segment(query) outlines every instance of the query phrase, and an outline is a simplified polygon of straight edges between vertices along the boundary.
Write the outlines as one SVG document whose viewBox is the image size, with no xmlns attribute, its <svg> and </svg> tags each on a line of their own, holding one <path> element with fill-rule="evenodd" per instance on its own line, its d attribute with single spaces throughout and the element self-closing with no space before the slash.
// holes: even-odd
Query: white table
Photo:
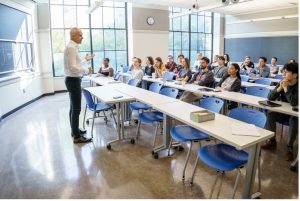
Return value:
<svg viewBox="0 0 300 201">
<path fill-rule="evenodd" d="M 268 79 L 275 83 L 278 83 L 282 80 L 278 79 L 271 78 L 257 77 L 252 77 L 247 76 L 248 77 L 249 77 L 250 80 L 254 80 L 262 78 L 264 79 Z M 240 75 L 242 76 L 246 76 L 246 75 Z"/>
<path fill-rule="evenodd" d="M 96 77 L 97 76 L 93 76 L 89 77 L 90 81 L 100 85 L 103 86 L 110 84 L 114 84 L 121 83 L 121 81 L 117 81 L 112 78 L 114 77 L 106 77 L 102 76 Z M 91 85 L 92 87 L 92 84 Z"/>
<path fill-rule="evenodd" d="M 211 96 L 223 99 L 240 103 L 259 108 L 266 109 L 270 111 L 278 112 L 280 113 L 298 117 L 298 112 L 292 110 L 292 106 L 289 103 L 280 101 L 273 101 L 275 102 L 282 105 L 283 106 L 277 107 L 270 107 L 262 105 L 259 104 L 258 101 L 263 101 L 267 99 L 237 92 L 221 91 L 223 92 L 211 92 L 201 91 L 198 89 L 208 88 L 206 87 L 205 87 L 193 84 L 186 84 L 184 85 L 176 84 L 177 82 L 176 81 L 170 82 L 164 82 L 158 78 L 159 79 L 148 78 L 144 78 L 152 82 L 158 82 L 163 83 L 165 87 L 166 86 L 176 88 L 182 90 L 200 94 L 204 95 Z"/>
<path fill-rule="evenodd" d="M 277 86 L 271 86 L 259 84 L 255 83 L 242 81 L 241 84 L 241 86 L 245 87 L 256 86 L 268 88 L 268 89 L 272 90 Z M 215 78 L 215 81 L 218 82 L 222 79 L 220 78 Z"/>
<path fill-rule="evenodd" d="M 260 137 L 240 136 L 232 135 L 231 126 L 234 122 L 238 122 L 245 125 L 247 124 L 220 114 L 215 114 L 215 120 L 199 123 L 190 120 L 190 113 L 193 112 L 203 110 L 203 108 L 198 107 L 194 105 L 180 101 L 166 104 L 153 105 L 153 108 L 164 113 L 164 117 L 166 128 L 170 128 L 171 122 L 171 118 L 176 119 L 184 123 L 197 129 L 207 133 L 212 136 L 218 139 L 239 149 L 248 149 L 249 155 L 247 166 L 245 183 L 243 193 L 243 198 L 251 198 L 257 165 L 257 161 L 259 156 L 260 148 L 259 142 L 260 143 L 273 136 L 274 136 L 274 132 L 259 128 L 256 129 L 260 133 Z M 164 130 L 164 135 L 168 135 L 166 137 L 168 141 L 170 137 L 169 134 L 169 130 Z"/>
<path fill-rule="evenodd" d="M 98 98 L 102 101 L 108 104 L 116 104 L 117 118 L 117 125 L 118 139 L 111 141 L 107 143 L 107 148 L 110 149 L 112 143 L 118 142 L 125 139 L 124 136 L 124 103 L 129 102 L 135 100 L 135 98 L 120 92 L 114 89 L 111 85 L 109 85 L 105 86 L 92 87 L 84 88 L 87 90 L 93 95 Z M 115 98 L 113 97 L 118 97 L 116 96 L 120 96 L 120 98 Z M 121 116 L 121 121 L 120 119 Z"/>
</svg>

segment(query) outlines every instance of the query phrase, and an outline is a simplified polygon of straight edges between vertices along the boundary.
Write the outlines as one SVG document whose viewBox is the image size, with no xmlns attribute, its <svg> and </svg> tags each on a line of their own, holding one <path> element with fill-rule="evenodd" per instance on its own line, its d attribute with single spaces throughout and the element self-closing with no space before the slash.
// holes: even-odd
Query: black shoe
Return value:
<svg viewBox="0 0 300 201">
<path fill-rule="evenodd" d="M 82 136 L 86 135 L 86 133 L 79 133 L 80 136 Z M 71 136 L 74 137 L 73 133 L 71 133 Z"/>
<path fill-rule="evenodd" d="M 81 143 L 85 143 L 93 141 L 92 140 L 92 138 L 88 138 L 83 136 L 79 136 L 81 137 L 75 138 L 74 137 L 73 142 L 74 144 Z"/>
<path fill-rule="evenodd" d="M 86 134 L 88 132 L 86 130 L 82 129 L 79 128 L 79 134 Z"/>
</svg>

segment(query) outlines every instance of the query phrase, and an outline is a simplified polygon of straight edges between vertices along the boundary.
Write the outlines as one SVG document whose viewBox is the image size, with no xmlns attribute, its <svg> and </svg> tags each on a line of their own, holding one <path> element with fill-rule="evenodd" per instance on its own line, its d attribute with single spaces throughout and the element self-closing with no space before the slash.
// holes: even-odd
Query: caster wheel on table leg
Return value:
<svg viewBox="0 0 300 201">
<path fill-rule="evenodd" d="M 109 150 L 111 150 L 111 145 L 109 143 L 107 146 L 108 151 Z"/>
<path fill-rule="evenodd" d="M 153 156 L 156 160 L 157 159 L 159 158 L 158 153 L 154 153 Z"/>
<path fill-rule="evenodd" d="M 135 139 L 132 139 L 130 140 L 131 144 L 135 144 Z"/>
</svg>

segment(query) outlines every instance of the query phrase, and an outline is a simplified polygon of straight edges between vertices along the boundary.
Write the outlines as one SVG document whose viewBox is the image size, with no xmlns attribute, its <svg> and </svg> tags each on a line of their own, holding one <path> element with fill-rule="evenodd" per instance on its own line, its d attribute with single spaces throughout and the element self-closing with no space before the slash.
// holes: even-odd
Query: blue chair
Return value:
<svg viewBox="0 0 300 201">
<path fill-rule="evenodd" d="M 187 125 L 178 125 L 174 127 L 173 127 L 170 131 L 171 138 L 168 150 L 168 157 L 170 154 L 170 149 L 174 140 L 178 142 L 190 142 L 190 145 L 186 159 L 183 171 L 182 178 L 183 182 L 185 179 L 185 172 L 186 168 L 190 155 L 191 150 L 192 148 L 193 142 L 198 141 L 200 142 L 200 147 L 201 145 L 201 140 L 208 140 L 210 139 L 209 135 L 203 132 L 191 127 Z M 224 103 L 224 101 L 220 99 L 212 97 L 208 97 L 206 98 L 201 100 L 200 103 L 200 107 L 201 107 L 216 113 L 219 113 L 223 107 Z"/>
<path fill-rule="evenodd" d="M 129 69 L 129 67 L 127 66 L 122 66 L 122 71 L 123 73 L 127 73 Z"/>
<path fill-rule="evenodd" d="M 174 98 L 176 98 L 178 94 L 179 90 L 174 88 L 166 87 L 164 88 L 162 88 L 159 93 L 163 95 L 168 96 Z"/>
<path fill-rule="evenodd" d="M 268 88 L 256 86 L 249 86 L 251 87 L 247 87 L 246 90 L 246 94 L 259 97 L 266 98 L 267 98 L 270 91 Z"/>
<path fill-rule="evenodd" d="M 133 102 L 129 104 L 131 105 L 130 106 L 131 110 L 146 110 L 151 109 L 151 106 L 147 104 L 139 102 Z M 162 88 L 162 84 L 157 82 L 153 83 L 149 86 L 149 91 L 156 92 L 154 93 L 159 93 L 160 89 Z"/>
<path fill-rule="evenodd" d="M 248 82 L 250 78 L 247 76 L 241 76 L 241 81 L 246 82 Z"/>
<path fill-rule="evenodd" d="M 281 74 L 278 74 L 276 75 L 275 75 L 274 79 L 279 79 L 281 80 L 285 77 Z"/>
<path fill-rule="evenodd" d="M 121 76 L 120 72 L 116 72 L 114 75 L 114 80 L 119 80 L 120 75 Z"/>
<path fill-rule="evenodd" d="M 221 182 L 217 195 L 218 198 L 220 193 L 223 179 L 223 177 L 226 171 L 231 171 L 237 169 L 238 171 L 235 182 L 234 187 L 231 198 L 235 198 L 234 197 L 239 179 L 241 173 L 240 170 L 248 161 L 248 153 L 242 150 L 238 150 L 234 147 L 230 145 L 224 144 L 217 144 L 215 145 L 208 145 L 203 147 L 198 150 L 198 156 L 194 168 L 191 180 L 191 184 L 192 184 L 195 172 L 199 158 L 207 165 L 212 168 L 215 169 L 218 173 L 210 194 L 210 198 L 211 198 L 217 182 L 220 173 L 221 175 Z M 229 112 L 229 117 L 251 124 L 253 124 L 258 127 L 264 128 L 266 122 L 266 118 L 265 114 L 257 110 L 245 108 L 234 108 Z M 260 159 L 259 157 L 258 164 L 259 190 L 261 185 L 260 182 Z"/>
<path fill-rule="evenodd" d="M 115 124 L 117 125 L 115 117 L 113 113 L 113 107 L 110 105 L 103 103 L 95 103 L 91 94 L 88 90 L 84 89 L 82 89 L 82 91 L 86 101 L 86 105 L 84 115 L 83 124 L 83 128 L 85 128 L 85 121 L 87 109 L 88 109 L 91 111 L 93 111 L 92 124 L 91 134 L 93 139 L 93 134 L 94 120 L 96 117 L 96 113 L 103 112 L 104 116 L 104 119 L 107 125 L 107 117 L 105 113 L 105 111 L 110 110 L 114 120 Z M 99 114 L 98 117 L 100 117 Z"/>
<path fill-rule="evenodd" d="M 163 75 L 163 81 L 173 80 L 174 76 L 174 73 L 172 72 L 165 72 Z"/>
<path fill-rule="evenodd" d="M 140 132 L 140 128 L 141 122 L 146 123 L 157 123 L 156 129 L 155 130 L 155 134 L 153 142 L 153 147 L 154 149 L 157 135 L 158 127 L 163 120 L 163 113 L 156 111 L 152 111 L 150 112 L 143 112 L 139 114 L 138 119 L 139 120 L 136 133 L 136 139 L 138 140 Z M 161 89 L 159 93 L 163 95 L 164 95 L 168 96 L 172 98 L 176 98 L 178 94 L 179 89 L 167 88 L 168 87 Z"/>
<path fill-rule="evenodd" d="M 130 79 L 127 84 L 133 86 L 137 86 L 138 84 L 139 83 L 137 79 Z"/>
<path fill-rule="evenodd" d="M 270 86 L 272 82 L 270 79 L 260 78 L 259 78 L 255 80 L 255 83 L 259 84 L 266 85 Z"/>
</svg>

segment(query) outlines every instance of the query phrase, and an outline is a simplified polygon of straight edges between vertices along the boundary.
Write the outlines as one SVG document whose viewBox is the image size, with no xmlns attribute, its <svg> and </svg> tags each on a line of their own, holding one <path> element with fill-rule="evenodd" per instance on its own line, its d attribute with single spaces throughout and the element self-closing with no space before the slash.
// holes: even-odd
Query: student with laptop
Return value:
<svg viewBox="0 0 300 201">
<path fill-rule="evenodd" d="M 284 79 L 278 83 L 274 90 L 269 93 L 268 100 L 277 100 L 278 98 L 282 101 L 289 102 L 292 107 L 298 107 L 298 63 L 289 63 L 284 66 Z M 279 113 L 269 111 L 267 115 L 267 121 L 266 128 L 272 131 L 276 134 L 276 122 L 280 122 L 289 121 L 289 129 L 287 147 L 286 160 L 291 161 L 293 160 L 293 145 L 298 134 L 298 117 L 291 116 Z M 275 149 L 277 145 L 276 140 L 276 136 L 274 136 L 266 142 L 266 144 L 262 146 L 262 149 Z"/>
</svg>

